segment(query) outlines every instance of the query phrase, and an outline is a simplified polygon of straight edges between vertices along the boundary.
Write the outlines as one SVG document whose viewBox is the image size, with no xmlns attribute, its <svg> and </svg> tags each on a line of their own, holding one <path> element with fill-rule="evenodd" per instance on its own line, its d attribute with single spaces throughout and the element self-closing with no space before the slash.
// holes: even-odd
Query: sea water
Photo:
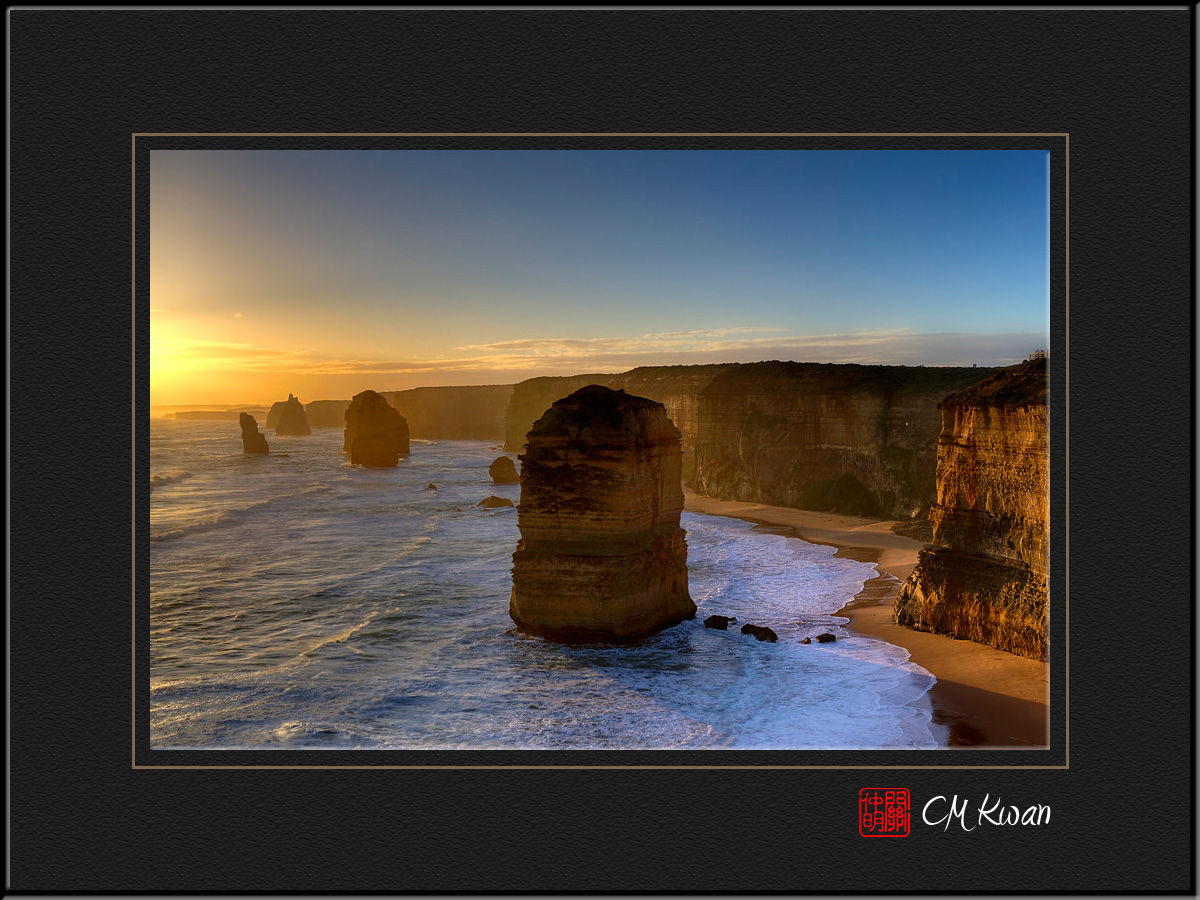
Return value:
<svg viewBox="0 0 1200 900">
<path fill-rule="evenodd" d="M 760 531 L 742 520 L 686 513 L 689 581 L 698 616 L 631 646 L 567 645 L 519 633 L 508 615 L 512 555 L 519 537 L 516 509 L 478 507 L 489 494 L 519 502 L 520 485 L 492 485 L 487 466 L 501 451 L 486 441 L 416 441 L 394 470 L 352 467 L 342 449 L 342 430 L 327 427 L 302 438 L 268 434 L 271 456 L 243 456 L 237 422 L 152 419 L 150 425 L 150 561 L 151 745 L 156 748 L 334 749 L 937 748 L 942 742 L 926 696 L 935 679 L 893 645 L 851 633 L 834 614 L 876 573 L 871 565 L 834 556 L 834 548 Z M 746 622 L 770 626 L 779 642 L 760 642 L 738 630 Z M 727 632 L 703 627 L 703 618 L 714 613 L 738 618 Z M 828 630 L 838 636 L 835 643 L 799 643 Z"/>
</svg>

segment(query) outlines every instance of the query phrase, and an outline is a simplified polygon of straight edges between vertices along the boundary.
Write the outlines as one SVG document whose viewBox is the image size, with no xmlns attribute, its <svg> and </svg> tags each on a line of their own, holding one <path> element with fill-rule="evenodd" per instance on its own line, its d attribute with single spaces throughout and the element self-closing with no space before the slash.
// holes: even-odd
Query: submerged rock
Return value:
<svg viewBox="0 0 1200 900">
<path fill-rule="evenodd" d="M 731 621 L 735 621 L 731 617 L 727 617 L 718 615 L 710 615 L 703 621 L 704 627 L 713 629 L 726 630 Z"/>
<path fill-rule="evenodd" d="M 524 630 L 562 640 L 628 641 L 659 631 L 695 614 L 696 608 L 688 593 L 685 532 L 678 526 L 682 509 L 680 436 L 660 403 L 592 384 L 553 404 L 528 432 L 522 467 L 518 524 L 522 538 L 513 557 L 513 587 L 510 603 L 510 617 Z"/>
<path fill-rule="evenodd" d="M 241 413 L 239 418 L 243 447 L 243 453 L 265 455 L 269 453 L 268 444 L 265 435 L 259 432 L 255 418 L 247 413 Z"/>
<path fill-rule="evenodd" d="M 409 433 L 407 421 L 379 394 L 371 389 L 355 395 L 345 413 L 346 428 L 344 438 L 344 451 L 350 454 L 352 464 L 370 467 L 395 467 L 400 456 L 409 454 Z"/>
<path fill-rule="evenodd" d="M 810 637 L 805 637 L 798 643 L 805 644 L 811 644 L 812 642 Z"/>
<path fill-rule="evenodd" d="M 312 434 L 306 415 L 304 407 L 294 395 L 289 394 L 288 400 L 282 404 L 275 427 L 276 435 L 302 436 Z"/>
<path fill-rule="evenodd" d="M 836 641 L 836 636 L 830 633 L 824 633 L 817 636 L 815 640 L 819 643 L 833 642 Z"/>
<path fill-rule="evenodd" d="M 495 484 L 517 483 L 520 479 L 514 463 L 508 456 L 500 456 L 489 465 L 489 474 Z"/>
</svg>

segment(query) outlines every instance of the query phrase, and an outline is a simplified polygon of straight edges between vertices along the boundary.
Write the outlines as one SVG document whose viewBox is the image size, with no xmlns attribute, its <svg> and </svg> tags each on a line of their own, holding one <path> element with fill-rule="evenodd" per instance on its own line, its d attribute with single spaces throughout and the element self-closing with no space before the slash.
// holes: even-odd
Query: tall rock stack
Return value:
<svg viewBox="0 0 1200 900">
<path fill-rule="evenodd" d="M 354 396 L 345 413 L 344 451 L 351 454 L 351 463 L 368 467 L 395 467 L 400 456 L 409 454 L 409 428 L 407 420 L 379 394 L 372 390 L 366 390 Z"/>
<path fill-rule="evenodd" d="M 1046 359 L 1016 365 L 940 403 L 943 425 L 938 441 L 937 496 L 930 512 L 934 547 L 921 552 L 918 563 L 896 600 L 895 614 L 898 624 L 980 642 L 1024 656 L 1045 661 L 1048 643 L 1049 496 L 1048 427 Z"/>
<path fill-rule="evenodd" d="M 523 630 L 561 640 L 627 641 L 649 634 L 693 616 L 696 608 L 688 593 L 685 532 L 679 526 L 682 508 L 680 435 L 659 403 L 593 384 L 553 403 L 528 433 L 522 464 L 518 526 L 522 536 L 514 557 L 510 616 Z"/>
<path fill-rule="evenodd" d="M 283 435 L 296 436 L 311 435 L 311 430 L 306 416 L 304 407 L 296 397 L 289 393 L 288 399 L 282 406 L 275 429 L 276 435 Z"/>
<path fill-rule="evenodd" d="M 258 431 L 257 423 L 254 417 L 244 412 L 239 416 L 243 446 L 243 453 L 265 455 L 269 454 L 268 443 L 264 435 Z"/>
</svg>

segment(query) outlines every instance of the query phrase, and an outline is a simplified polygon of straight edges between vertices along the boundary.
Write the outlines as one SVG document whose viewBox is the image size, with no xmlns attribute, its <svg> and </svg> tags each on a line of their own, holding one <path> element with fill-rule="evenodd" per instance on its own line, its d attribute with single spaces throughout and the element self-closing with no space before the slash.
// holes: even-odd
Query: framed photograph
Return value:
<svg viewBox="0 0 1200 900">
<path fill-rule="evenodd" d="M 11 24 L 11 892 L 639 893 L 1180 892 L 1194 891 L 1190 596 L 1190 428 L 1182 426 L 1191 378 L 1191 9 L 1003 10 L 15 10 Z M 69 408 L 71 426 L 33 427 Z"/>
<path fill-rule="evenodd" d="M 672 763 L 753 765 L 755 756 L 707 751 L 1051 750 L 1051 627 L 1050 578 L 1052 285 L 1065 312 L 1067 135 L 812 135 L 706 136 L 536 136 L 422 135 L 308 137 L 212 138 L 226 149 L 179 149 L 199 136 L 136 135 L 134 166 L 149 170 L 148 231 L 149 284 L 139 286 L 149 318 L 149 528 L 150 750 L 672 751 Z M 1066 729 L 1051 752 L 1013 761 L 1064 764 Z"/>
</svg>

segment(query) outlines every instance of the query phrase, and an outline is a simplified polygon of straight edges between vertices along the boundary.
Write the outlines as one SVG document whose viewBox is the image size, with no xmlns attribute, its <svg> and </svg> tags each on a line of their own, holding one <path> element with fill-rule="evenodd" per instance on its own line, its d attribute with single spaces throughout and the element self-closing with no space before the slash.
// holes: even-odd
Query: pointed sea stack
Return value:
<svg viewBox="0 0 1200 900">
<path fill-rule="evenodd" d="M 295 396 L 289 393 L 288 399 L 282 406 L 275 429 L 276 435 L 283 435 L 296 436 L 311 435 L 311 430 L 302 404 Z"/>
<path fill-rule="evenodd" d="M 679 526 L 682 508 L 680 436 L 660 403 L 592 384 L 553 404 L 529 431 L 522 466 L 518 526 L 522 536 L 514 557 L 510 615 L 521 629 L 555 639 L 578 641 L 629 641 L 655 632 L 694 615 L 696 608 L 688 593 L 685 532 Z"/>
<path fill-rule="evenodd" d="M 354 396 L 345 414 L 346 427 L 344 441 L 344 451 L 350 453 L 352 464 L 374 467 L 393 467 L 397 465 L 399 456 L 409 454 L 409 428 L 407 420 L 379 394 L 372 390 L 366 390 Z"/>
<path fill-rule="evenodd" d="M 941 402 L 942 428 L 938 441 L 937 497 L 929 512 L 934 547 L 921 551 L 919 561 L 897 597 L 894 618 L 901 625 L 975 641 L 1033 659 L 1046 660 L 1048 642 L 1049 486 L 1047 392 L 1047 359 L 1034 359 L 1003 371 Z"/>
<path fill-rule="evenodd" d="M 258 431 L 257 423 L 254 417 L 246 413 L 241 413 L 239 419 L 242 435 L 243 453 L 265 455 L 269 454 L 268 443 L 264 435 Z"/>
</svg>

